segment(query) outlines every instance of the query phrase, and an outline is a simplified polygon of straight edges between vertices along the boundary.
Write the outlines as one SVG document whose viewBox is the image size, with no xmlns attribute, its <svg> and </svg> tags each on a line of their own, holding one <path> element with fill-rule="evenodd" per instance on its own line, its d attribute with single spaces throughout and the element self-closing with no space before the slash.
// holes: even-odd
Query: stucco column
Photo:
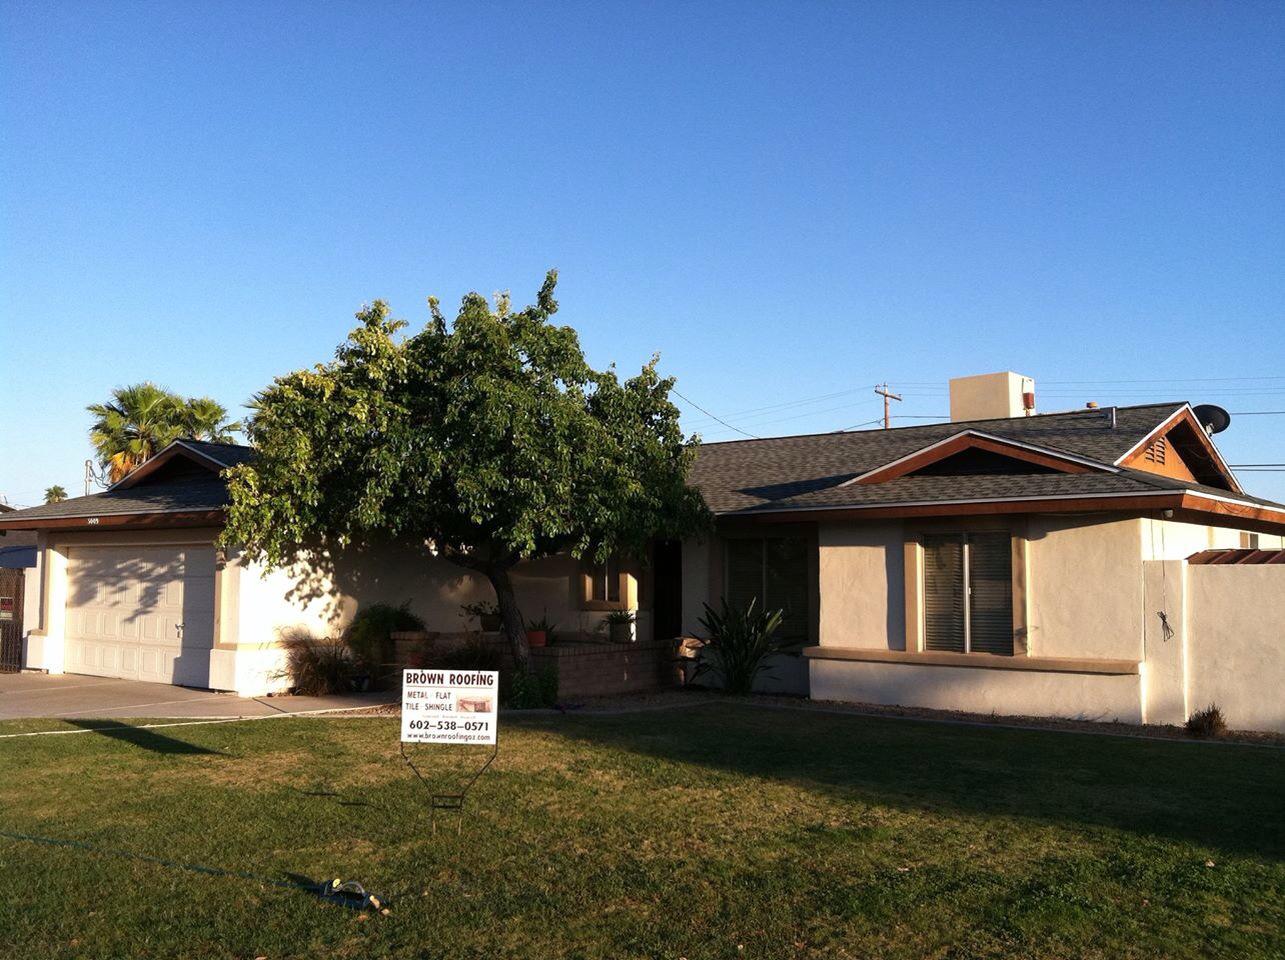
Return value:
<svg viewBox="0 0 1285 960">
<path fill-rule="evenodd" d="M 1186 565 L 1184 560 L 1158 560 L 1143 562 L 1143 637 L 1144 659 L 1142 667 L 1143 720 L 1147 723 L 1181 724 L 1185 722 L 1189 712 L 1187 674 L 1188 663 Z"/>
<path fill-rule="evenodd" d="M 68 581 L 68 552 L 66 546 L 47 542 L 43 551 L 42 606 L 41 626 L 44 632 L 39 663 L 30 663 L 33 667 L 42 668 L 53 674 L 61 674 L 65 672 L 66 628 L 66 613 Z"/>
</svg>

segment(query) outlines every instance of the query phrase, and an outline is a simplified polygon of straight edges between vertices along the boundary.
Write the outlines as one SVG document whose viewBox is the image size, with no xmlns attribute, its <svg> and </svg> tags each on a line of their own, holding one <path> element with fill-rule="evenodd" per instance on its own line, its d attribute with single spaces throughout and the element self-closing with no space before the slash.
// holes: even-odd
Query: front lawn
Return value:
<svg viewBox="0 0 1285 960">
<path fill-rule="evenodd" d="M 423 789 L 398 756 L 396 720 L 292 718 L 248 723 L 0 740 L 0 957 L 428 957 L 476 958 L 1096 957 L 1278 957 L 1285 953 L 1285 752 L 1273 748 L 1146 741 L 1053 732 L 979 728 L 715 704 L 625 716 L 505 717 L 498 761 L 473 789 L 464 815 L 440 814 L 432 831 Z M 392 899 L 390 916 L 356 913 L 271 883 L 334 877 L 355 878 Z M 417 747 L 414 756 L 445 788 L 469 748 Z M 250 874 L 243 879 L 182 868 L 178 862 Z M 17 834 L 80 843 L 62 846 L 17 839 Z M 37 726 L 0 723 L 0 734 Z"/>
</svg>

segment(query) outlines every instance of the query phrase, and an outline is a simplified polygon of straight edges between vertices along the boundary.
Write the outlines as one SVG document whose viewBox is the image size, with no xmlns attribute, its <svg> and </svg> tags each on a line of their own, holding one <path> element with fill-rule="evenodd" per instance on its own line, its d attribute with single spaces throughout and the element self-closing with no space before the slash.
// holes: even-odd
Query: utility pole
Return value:
<svg viewBox="0 0 1285 960">
<path fill-rule="evenodd" d="M 889 383 L 885 382 L 877 387 L 876 385 L 874 392 L 878 395 L 882 396 L 884 401 L 884 430 L 891 429 L 890 400 L 902 401 L 901 396 L 889 392 Z"/>
</svg>

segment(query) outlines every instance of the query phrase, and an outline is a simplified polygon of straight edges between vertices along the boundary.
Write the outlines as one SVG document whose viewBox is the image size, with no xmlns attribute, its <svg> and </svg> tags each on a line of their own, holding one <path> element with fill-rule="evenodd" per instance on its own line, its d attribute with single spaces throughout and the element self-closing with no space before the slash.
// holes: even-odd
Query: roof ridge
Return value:
<svg viewBox="0 0 1285 960">
<path fill-rule="evenodd" d="M 956 426 L 963 430 L 972 424 L 978 424 L 1017 421 L 1023 423 L 1043 418 L 1076 416 L 1086 414 L 1100 414 L 1114 407 L 1117 411 L 1162 408 L 1178 409 L 1189 404 L 1188 400 L 1122 406 L 1112 405 L 1035 414 L 1027 417 L 1001 417 L 954 421 L 944 418 L 938 423 L 919 424 L 888 428 L 876 427 L 863 430 L 837 430 L 765 437 L 743 438 L 700 443 L 703 447 L 764 442 L 809 437 L 840 436 L 857 436 L 867 434 L 886 434 L 894 432 L 923 429 L 931 427 Z"/>
</svg>

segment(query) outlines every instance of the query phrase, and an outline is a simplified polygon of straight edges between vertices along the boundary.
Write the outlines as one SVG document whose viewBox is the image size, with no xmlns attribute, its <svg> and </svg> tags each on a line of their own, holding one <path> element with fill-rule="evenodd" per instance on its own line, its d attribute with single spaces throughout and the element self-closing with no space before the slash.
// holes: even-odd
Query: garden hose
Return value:
<svg viewBox="0 0 1285 960">
<path fill-rule="evenodd" d="M 319 895 L 325 901 L 359 910 L 370 909 L 379 912 L 387 912 L 384 902 L 377 896 L 367 892 L 361 884 L 356 881 L 344 881 L 339 878 L 335 878 L 329 882 L 321 885 Z"/>
</svg>

